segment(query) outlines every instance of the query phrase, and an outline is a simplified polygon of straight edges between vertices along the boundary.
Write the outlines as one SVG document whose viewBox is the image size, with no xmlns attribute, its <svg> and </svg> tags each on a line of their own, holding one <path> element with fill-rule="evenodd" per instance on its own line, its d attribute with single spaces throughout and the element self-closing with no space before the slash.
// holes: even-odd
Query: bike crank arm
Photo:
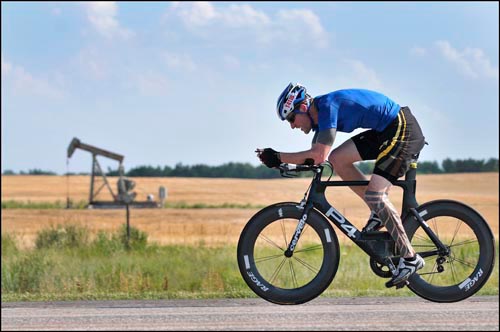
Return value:
<svg viewBox="0 0 500 332">
<path fill-rule="evenodd" d="M 386 257 L 383 260 L 385 264 L 389 269 L 391 271 L 392 275 L 395 275 L 397 270 L 397 268 L 391 259 L 392 258 Z"/>
</svg>

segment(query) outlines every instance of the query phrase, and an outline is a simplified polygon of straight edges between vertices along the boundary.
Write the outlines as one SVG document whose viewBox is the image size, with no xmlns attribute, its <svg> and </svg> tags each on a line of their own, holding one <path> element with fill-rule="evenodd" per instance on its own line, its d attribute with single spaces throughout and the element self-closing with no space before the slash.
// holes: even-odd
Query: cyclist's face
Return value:
<svg viewBox="0 0 500 332">
<path fill-rule="evenodd" d="M 305 104 L 304 107 L 301 107 L 300 113 L 296 111 L 290 115 L 287 119 L 292 129 L 298 128 L 302 130 L 305 134 L 309 133 L 311 129 L 311 125 L 310 120 L 308 116 L 302 109 L 303 108 L 305 108 Z"/>
</svg>

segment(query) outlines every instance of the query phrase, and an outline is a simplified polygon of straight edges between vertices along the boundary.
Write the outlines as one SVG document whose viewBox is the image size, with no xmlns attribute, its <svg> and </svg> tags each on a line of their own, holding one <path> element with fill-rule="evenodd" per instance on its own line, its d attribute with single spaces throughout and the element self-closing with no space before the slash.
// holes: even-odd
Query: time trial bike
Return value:
<svg viewBox="0 0 500 332">
<path fill-rule="evenodd" d="M 283 163 L 279 168 L 282 176 L 289 176 L 298 172 L 313 171 L 312 181 L 301 202 L 283 202 L 274 204 L 262 209 L 251 218 L 242 231 L 238 242 L 237 257 L 240 272 L 247 285 L 259 296 L 268 301 L 279 304 L 302 304 L 320 295 L 333 281 L 339 265 L 340 250 L 338 238 L 331 224 L 335 226 L 367 254 L 372 271 L 379 277 L 391 278 L 395 272 L 399 257 L 394 241 L 387 231 L 362 232 L 326 200 L 325 191 L 328 186 L 367 186 L 367 181 L 322 181 L 322 173 L 327 164 L 315 165 L 295 165 Z M 401 219 L 412 246 L 425 261 L 425 266 L 403 283 L 394 286 L 398 288 L 406 286 L 421 298 L 436 302 L 454 302 L 466 299 L 481 289 L 493 271 L 495 252 L 494 236 L 489 226 L 482 216 L 472 208 L 460 202 L 445 199 L 432 201 L 419 205 L 416 199 L 416 162 L 413 162 L 404 179 L 394 183 L 403 189 L 403 197 Z"/>
</svg>

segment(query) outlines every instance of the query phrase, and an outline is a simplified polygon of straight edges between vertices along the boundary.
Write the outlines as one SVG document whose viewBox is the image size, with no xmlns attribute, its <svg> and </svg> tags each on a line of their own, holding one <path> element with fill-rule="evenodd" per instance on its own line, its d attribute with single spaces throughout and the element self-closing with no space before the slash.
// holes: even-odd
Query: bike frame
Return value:
<svg viewBox="0 0 500 332">
<path fill-rule="evenodd" d="M 374 232 L 370 235 L 364 234 L 358 229 L 344 216 L 331 205 L 327 200 L 325 194 L 326 187 L 351 186 L 367 186 L 370 181 L 322 181 L 321 178 L 323 170 L 323 166 L 312 168 L 310 169 L 314 172 L 314 176 L 308 192 L 307 198 L 302 201 L 300 206 L 305 209 L 295 231 L 293 238 L 298 240 L 302 232 L 306 222 L 309 211 L 314 207 L 328 218 L 339 229 L 350 239 L 371 257 L 380 263 L 388 266 L 391 270 L 395 269 L 394 263 L 389 252 L 393 251 L 394 242 L 388 232 Z M 419 205 L 415 197 L 416 191 L 416 165 L 412 165 L 406 174 L 405 179 L 397 181 L 393 184 L 403 189 L 403 197 L 401 218 L 403 222 L 409 215 L 413 215 L 420 224 L 431 240 L 435 243 L 438 250 L 430 252 L 421 253 L 421 257 L 425 257 L 438 254 L 445 256 L 449 249 L 441 243 L 441 242 L 427 225 L 417 211 Z M 292 241 L 295 243 L 290 243 L 285 254 L 289 257 L 293 254 L 293 250 L 297 241 Z"/>
</svg>

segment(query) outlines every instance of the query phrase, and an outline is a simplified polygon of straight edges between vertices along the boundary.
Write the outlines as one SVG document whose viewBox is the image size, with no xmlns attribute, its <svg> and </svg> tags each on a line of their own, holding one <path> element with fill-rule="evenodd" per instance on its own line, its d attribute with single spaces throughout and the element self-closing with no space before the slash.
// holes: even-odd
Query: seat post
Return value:
<svg viewBox="0 0 500 332">
<path fill-rule="evenodd" d="M 419 205 L 416 200 L 416 184 L 417 164 L 416 159 L 410 163 L 410 166 L 405 175 L 405 179 L 403 189 L 404 189 L 403 194 L 403 209 L 411 207 L 415 208 Z"/>
<path fill-rule="evenodd" d="M 416 172 L 418 161 L 419 153 L 417 154 L 412 155 L 412 158 L 410 162 L 409 168 L 406 173 L 405 176 L 405 180 L 408 181 L 414 181 L 416 180 L 416 176 L 417 170 Z"/>
<path fill-rule="evenodd" d="M 405 181 L 411 181 L 416 180 L 417 166 L 417 162 L 412 162 L 410 165 L 410 167 L 406 173 L 405 176 Z"/>
</svg>

